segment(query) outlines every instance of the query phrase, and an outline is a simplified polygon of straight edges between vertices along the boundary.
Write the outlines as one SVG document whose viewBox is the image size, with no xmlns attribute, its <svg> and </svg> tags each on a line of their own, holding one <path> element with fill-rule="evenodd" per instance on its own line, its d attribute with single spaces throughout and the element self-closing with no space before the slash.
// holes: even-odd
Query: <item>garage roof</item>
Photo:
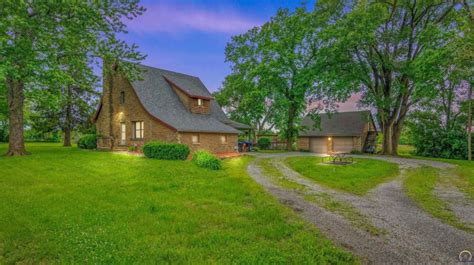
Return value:
<svg viewBox="0 0 474 265">
<path fill-rule="evenodd" d="M 299 135 L 302 136 L 359 136 L 363 134 L 365 125 L 370 122 L 374 123 L 373 122 L 370 111 L 356 111 L 352 112 L 341 112 L 329 114 L 324 113 L 320 115 L 321 119 L 320 128 L 315 127 L 315 123 L 310 116 L 306 116 L 303 120 L 301 124 L 303 128 Z"/>
</svg>

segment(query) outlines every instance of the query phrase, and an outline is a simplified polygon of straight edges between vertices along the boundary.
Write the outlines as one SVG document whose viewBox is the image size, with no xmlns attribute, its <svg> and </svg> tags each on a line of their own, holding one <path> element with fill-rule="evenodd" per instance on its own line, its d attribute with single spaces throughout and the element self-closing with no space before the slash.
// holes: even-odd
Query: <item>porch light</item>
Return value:
<svg viewBox="0 0 474 265">
<path fill-rule="evenodd" d="M 331 141 L 333 139 L 330 137 L 328 137 L 328 140 Z"/>
<path fill-rule="evenodd" d="M 125 121 L 124 116 L 124 112 L 120 112 L 118 113 L 119 119 L 120 122 L 124 122 Z"/>
</svg>

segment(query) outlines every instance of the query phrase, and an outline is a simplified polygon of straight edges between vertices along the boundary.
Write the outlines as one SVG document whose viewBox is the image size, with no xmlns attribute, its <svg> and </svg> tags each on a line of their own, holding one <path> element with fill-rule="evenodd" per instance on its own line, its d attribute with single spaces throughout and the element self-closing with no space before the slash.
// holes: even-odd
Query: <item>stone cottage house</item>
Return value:
<svg viewBox="0 0 474 265">
<path fill-rule="evenodd" d="M 99 149 L 116 150 L 124 150 L 131 146 L 141 146 L 145 143 L 154 140 L 187 144 L 192 151 L 200 149 L 205 149 L 215 153 L 236 151 L 239 132 L 250 129 L 249 126 L 230 120 L 198 77 L 156 68 L 140 65 L 143 79 L 131 82 L 121 75 L 114 75 L 111 88 L 105 80 L 101 102 L 93 118 L 96 125 L 98 137 L 97 145 Z"/>
<path fill-rule="evenodd" d="M 375 124 L 370 111 L 355 111 L 353 112 L 341 112 L 330 115 L 326 114 L 321 114 L 320 128 L 315 128 L 313 120 L 308 116 L 304 118 L 301 124 L 304 128 L 300 133 L 297 142 L 297 146 L 299 150 L 306 150 L 311 152 L 324 154 L 336 152 L 340 152 L 347 153 L 352 151 L 367 152 L 371 152 L 375 151 L 376 140 L 377 132 Z"/>
</svg>

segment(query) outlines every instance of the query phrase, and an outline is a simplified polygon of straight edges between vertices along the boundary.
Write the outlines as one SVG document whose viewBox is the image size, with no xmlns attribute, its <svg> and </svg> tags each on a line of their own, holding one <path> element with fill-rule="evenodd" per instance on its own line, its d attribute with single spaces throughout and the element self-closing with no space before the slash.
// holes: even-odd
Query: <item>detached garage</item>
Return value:
<svg viewBox="0 0 474 265">
<path fill-rule="evenodd" d="M 335 113 L 330 115 L 326 114 L 322 114 L 319 129 L 315 124 L 313 120 L 309 117 L 305 117 L 302 123 L 303 130 L 300 133 L 297 143 L 299 149 L 321 154 L 336 153 L 348 153 L 353 151 L 366 152 L 371 152 L 375 151 L 375 142 L 377 133 L 375 125 L 371 115 L 369 111 L 358 111 L 354 112 L 345 112 Z"/>
</svg>

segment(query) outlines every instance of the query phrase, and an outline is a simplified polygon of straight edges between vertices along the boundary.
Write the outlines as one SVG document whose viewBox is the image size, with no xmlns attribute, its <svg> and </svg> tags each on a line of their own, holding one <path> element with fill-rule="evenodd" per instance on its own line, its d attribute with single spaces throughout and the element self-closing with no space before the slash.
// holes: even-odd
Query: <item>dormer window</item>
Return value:
<svg viewBox="0 0 474 265">
<path fill-rule="evenodd" d="M 199 106 L 203 106 L 203 100 L 200 98 L 198 98 L 197 101 L 197 105 Z"/>
</svg>

